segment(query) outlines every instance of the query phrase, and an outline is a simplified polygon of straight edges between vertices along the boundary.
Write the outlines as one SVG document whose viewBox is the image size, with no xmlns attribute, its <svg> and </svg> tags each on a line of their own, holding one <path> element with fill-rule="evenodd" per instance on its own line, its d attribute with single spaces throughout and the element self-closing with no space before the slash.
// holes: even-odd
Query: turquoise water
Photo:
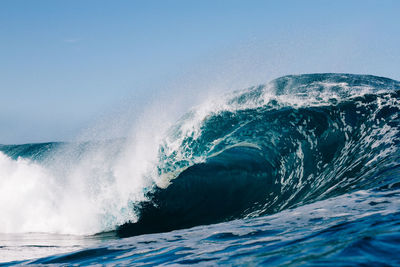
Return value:
<svg viewBox="0 0 400 267">
<path fill-rule="evenodd" d="M 129 138 L 102 142 L 33 144 L 1 146 L 0 162 L 4 172 L 0 180 L 11 194 L 9 205 L 0 206 L 6 216 L 0 222 L 0 256 L 6 264 L 93 264 L 97 263 L 147 265 L 191 264 L 210 265 L 356 265 L 400 265 L 400 253 L 400 83 L 386 78 L 367 75 L 337 74 L 310 74 L 281 77 L 267 84 L 235 92 L 192 109 L 161 136 L 153 153 L 145 141 L 133 144 Z"/>
</svg>

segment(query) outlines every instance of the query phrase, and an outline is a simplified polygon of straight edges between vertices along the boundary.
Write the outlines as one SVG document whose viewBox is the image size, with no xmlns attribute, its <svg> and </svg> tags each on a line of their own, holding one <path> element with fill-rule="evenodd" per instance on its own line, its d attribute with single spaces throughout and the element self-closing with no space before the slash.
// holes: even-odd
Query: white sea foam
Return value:
<svg viewBox="0 0 400 267">
<path fill-rule="evenodd" d="M 146 120 L 137 121 L 130 137 L 113 151 L 107 142 L 88 144 L 83 148 L 76 144 L 65 145 L 56 150 L 48 160 L 41 162 L 19 158 L 15 160 L 0 152 L 0 233 L 14 233 L 37 232 L 68 234 L 91 234 L 114 229 L 118 225 L 128 221 L 135 221 L 137 217 L 132 208 L 132 202 L 145 200 L 145 190 L 153 184 L 152 178 L 155 174 L 159 140 L 162 129 L 162 117 L 158 114 L 147 114 Z"/>
</svg>

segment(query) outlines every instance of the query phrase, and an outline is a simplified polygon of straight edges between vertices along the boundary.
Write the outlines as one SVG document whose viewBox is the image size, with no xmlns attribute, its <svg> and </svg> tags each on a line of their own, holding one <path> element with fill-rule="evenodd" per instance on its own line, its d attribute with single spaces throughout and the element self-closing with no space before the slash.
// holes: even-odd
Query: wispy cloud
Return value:
<svg viewBox="0 0 400 267">
<path fill-rule="evenodd" d="M 77 43 L 81 41 L 81 39 L 77 38 L 67 38 L 69 39 L 65 39 L 64 42 L 69 43 Z"/>
</svg>

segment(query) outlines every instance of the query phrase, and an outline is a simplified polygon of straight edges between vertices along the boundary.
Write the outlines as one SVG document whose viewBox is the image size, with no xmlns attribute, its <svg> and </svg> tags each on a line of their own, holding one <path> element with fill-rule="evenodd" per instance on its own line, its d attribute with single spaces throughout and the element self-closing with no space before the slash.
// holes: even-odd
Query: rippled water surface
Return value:
<svg viewBox="0 0 400 267">
<path fill-rule="evenodd" d="M 219 224 L 204 226 L 158 234 L 143 235 L 124 239 L 96 241 L 100 244 L 73 252 L 29 261 L 13 262 L 17 264 L 47 264 L 54 263 L 67 265 L 72 264 L 90 264 L 105 263 L 119 265 L 131 264 L 135 265 L 192 264 L 196 263 L 238 265 L 244 264 L 275 265 L 295 264 L 322 265 L 327 264 L 334 265 L 364 264 L 375 265 L 400 265 L 400 189 L 377 191 L 360 191 L 294 209 L 281 212 L 273 215 L 249 219 L 243 219 Z M 68 247 L 68 239 L 62 238 L 50 240 L 49 245 L 54 241 L 54 246 L 61 246 L 66 250 L 75 250 L 79 247 Z M 87 245 L 94 240 L 88 240 Z M 80 240 L 82 247 L 84 242 Z M 71 240 L 73 245 L 75 240 Z"/>
</svg>

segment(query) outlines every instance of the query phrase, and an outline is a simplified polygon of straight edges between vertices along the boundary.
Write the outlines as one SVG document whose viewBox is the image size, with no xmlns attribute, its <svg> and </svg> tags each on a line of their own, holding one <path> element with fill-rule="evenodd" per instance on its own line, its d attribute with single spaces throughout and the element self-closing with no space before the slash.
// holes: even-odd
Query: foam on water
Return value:
<svg viewBox="0 0 400 267">
<path fill-rule="evenodd" d="M 151 174 L 158 149 L 158 140 L 160 133 L 153 130 L 158 127 L 149 123 L 154 121 L 139 122 L 135 126 L 135 130 L 129 138 L 119 140 L 79 143 L 61 144 L 55 144 L 51 151 L 31 153 L 35 148 L 26 145 L 3 148 L 8 155 L 0 151 L 0 233 L 25 233 L 34 232 L 85 235 L 114 230 L 116 226 L 130 220 L 136 220 L 136 215 L 132 208 L 132 202 L 144 200 L 144 190 L 152 184 Z M 28 151 L 26 157 L 22 152 Z"/>
</svg>

